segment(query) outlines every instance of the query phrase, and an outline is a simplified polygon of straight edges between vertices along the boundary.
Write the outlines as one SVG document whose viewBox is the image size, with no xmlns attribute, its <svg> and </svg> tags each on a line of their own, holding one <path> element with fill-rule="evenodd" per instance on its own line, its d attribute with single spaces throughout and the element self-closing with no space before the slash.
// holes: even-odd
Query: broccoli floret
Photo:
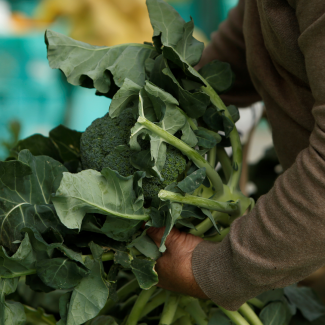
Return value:
<svg viewBox="0 0 325 325">
<path fill-rule="evenodd" d="M 186 167 L 186 160 L 182 154 L 179 150 L 167 144 L 166 160 L 165 164 L 161 172 L 162 178 L 163 176 L 164 181 L 160 181 L 160 179 L 156 177 L 152 178 L 147 178 L 143 180 L 143 184 L 144 196 L 148 199 L 152 199 L 158 196 L 159 191 L 164 188 L 168 185 L 178 180 L 179 175 L 183 173 Z"/>
<path fill-rule="evenodd" d="M 132 113 L 132 109 L 126 109 L 117 117 L 113 119 L 107 113 L 104 117 L 96 119 L 87 129 L 83 134 L 81 138 L 80 146 L 83 169 L 94 169 L 100 171 L 106 166 L 107 160 L 109 155 L 116 151 L 115 148 L 121 145 L 126 145 L 129 141 L 131 129 L 134 125 L 136 121 Z"/>
<path fill-rule="evenodd" d="M 132 150 L 127 146 L 130 138 L 131 130 L 136 121 L 132 113 L 132 109 L 126 109 L 117 117 L 113 119 L 107 114 L 103 117 L 96 120 L 91 124 L 83 134 L 81 138 L 81 154 L 83 169 L 92 169 L 100 171 L 105 167 L 115 170 L 121 175 L 126 177 L 134 174 L 138 170 L 132 166 L 130 159 Z M 186 169 L 186 159 L 179 150 L 167 144 L 166 161 L 164 167 L 160 173 L 164 179 L 162 182 L 158 177 L 147 178 L 143 179 L 143 189 L 145 199 L 151 199 L 157 197 L 159 191 L 168 185 L 176 181 L 179 176 Z M 149 142 L 141 139 L 139 142 L 143 150 L 149 148 Z M 122 149 L 115 147 L 124 146 Z"/>
</svg>

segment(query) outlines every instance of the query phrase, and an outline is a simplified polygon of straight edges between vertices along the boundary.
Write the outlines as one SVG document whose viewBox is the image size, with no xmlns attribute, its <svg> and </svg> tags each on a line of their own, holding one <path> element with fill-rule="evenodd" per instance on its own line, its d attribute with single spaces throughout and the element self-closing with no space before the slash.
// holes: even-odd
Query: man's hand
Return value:
<svg viewBox="0 0 325 325">
<path fill-rule="evenodd" d="M 187 233 L 181 232 L 174 227 L 166 239 L 166 252 L 157 260 L 156 267 L 156 271 L 158 272 L 159 280 L 158 286 L 168 290 L 207 300 L 208 298 L 198 285 L 194 277 L 192 270 L 192 265 L 191 261 L 192 257 L 192 253 L 198 244 L 203 241 L 203 239 Z M 149 228 L 147 234 L 156 244 L 159 248 L 161 239 L 164 233 L 165 228 Z"/>
</svg>

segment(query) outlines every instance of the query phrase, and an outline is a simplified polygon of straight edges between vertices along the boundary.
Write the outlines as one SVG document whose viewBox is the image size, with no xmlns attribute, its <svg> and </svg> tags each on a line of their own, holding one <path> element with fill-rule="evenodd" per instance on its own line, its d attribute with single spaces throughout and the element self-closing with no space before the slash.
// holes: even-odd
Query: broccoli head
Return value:
<svg viewBox="0 0 325 325">
<path fill-rule="evenodd" d="M 131 129 L 134 125 L 136 121 L 131 108 L 124 110 L 119 116 L 113 119 L 107 114 L 103 117 L 95 120 L 86 130 L 81 137 L 81 144 L 80 146 L 83 169 L 92 169 L 100 171 L 105 167 L 115 170 L 121 175 L 126 177 L 134 174 L 137 170 L 131 163 L 130 158 L 133 152 L 128 146 L 131 133 Z M 168 185 L 176 181 L 181 173 L 183 173 L 186 167 L 186 159 L 179 150 L 167 144 L 166 161 L 161 173 L 163 181 L 156 177 L 148 178 L 143 179 L 143 185 L 144 197 L 147 199 L 152 199 L 156 197 L 161 189 L 163 189 Z M 144 150 L 149 148 L 149 141 L 140 139 L 139 142 L 142 149 Z"/>
</svg>

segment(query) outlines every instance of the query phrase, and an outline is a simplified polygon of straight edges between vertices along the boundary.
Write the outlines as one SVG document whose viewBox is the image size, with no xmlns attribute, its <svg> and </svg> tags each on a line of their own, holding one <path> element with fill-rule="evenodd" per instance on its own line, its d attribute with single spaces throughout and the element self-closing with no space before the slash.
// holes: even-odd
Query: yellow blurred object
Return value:
<svg viewBox="0 0 325 325">
<path fill-rule="evenodd" d="M 70 36 L 75 39 L 95 45 L 100 45 L 111 46 L 123 43 L 142 43 L 145 41 L 151 41 L 152 33 L 152 29 L 144 0 L 48 0 L 43 0 L 37 9 L 35 18 L 39 21 L 46 21 L 50 23 L 62 16 L 68 18 L 71 24 L 71 31 Z"/>
<path fill-rule="evenodd" d="M 33 29 L 42 28 L 44 29 L 48 24 L 48 21 L 39 19 L 34 19 L 27 16 L 22 13 L 18 12 L 14 12 L 11 17 L 11 25 L 14 33 L 17 34 L 24 34 L 29 31 Z"/>
</svg>

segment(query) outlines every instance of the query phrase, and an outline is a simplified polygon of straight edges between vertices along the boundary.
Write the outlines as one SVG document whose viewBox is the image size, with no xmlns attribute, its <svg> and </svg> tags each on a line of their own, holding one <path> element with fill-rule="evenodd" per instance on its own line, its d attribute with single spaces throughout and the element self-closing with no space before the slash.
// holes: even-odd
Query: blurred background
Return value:
<svg viewBox="0 0 325 325">
<path fill-rule="evenodd" d="M 9 150 L 18 140 L 36 133 L 48 135 L 48 131 L 60 124 L 79 131 L 84 131 L 93 120 L 107 113 L 110 103 L 108 98 L 94 96 L 95 90 L 71 86 L 61 76 L 59 70 L 50 70 L 46 56 L 46 47 L 44 41 L 44 31 L 48 28 L 91 44 L 110 46 L 123 43 L 151 41 L 152 31 L 144 0 L 0 0 L 0 159 L 4 159 L 8 156 Z M 229 10 L 237 4 L 238 0 L 167 0 L 182 16 L 187 22 L 191 15 L 197 27 L 195 33 L 196 38 L 208 44 L 211 31 L 217 30 L 220 23 L 227 17 Z M 255 130 L 254 134 L 250 136 L 250 144 L 246 160 L 252 165 L 257 164 L 265 155 L 265 149 L 270 147 L 272 142 L 270 132 L 266 122 L 262 119 Z M 248 193 L 256 192 L 256 186 L 248 184 Z M 261 107 L 253 109 L 258 111 L 257 117 L 261 115 Z"/>
</svg>

